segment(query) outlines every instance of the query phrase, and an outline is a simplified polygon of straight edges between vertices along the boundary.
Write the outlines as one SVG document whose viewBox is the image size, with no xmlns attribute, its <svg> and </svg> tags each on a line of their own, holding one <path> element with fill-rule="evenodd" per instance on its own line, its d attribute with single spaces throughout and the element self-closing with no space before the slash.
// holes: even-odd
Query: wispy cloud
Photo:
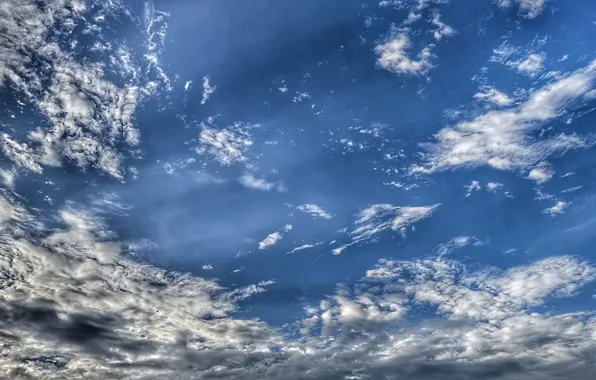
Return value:
<svg viewBox="0 0 596 380">
<path fill-rule="evenodd" d="M 309 214 L 316 218 L 330 219 L 334 217 L 333 216 L 327 212 L 322 208 L 321 207 L 314 204 L 303 204 L 296 207 L 298 210 Z"/>
<path fill-rule="evenodd" d="M 443 128 L 436 134 L 434 143 L 422 144 L 427 151 L 423 165 L 415 165 L 410 169 L 414 173 L 432 173 L 462 167 L 469 167 L 487 165 L 499 170 L 527 170 L 542 162 L 553 154 L 589 146 L 593 143 L 593 139 L 571 134 L 561 133 L 547 139 L 537 140 L 529 135 L 546 123 L 564 115 L 579 102 L 583 101 L 586 95 L 593 89 L 596 78 L 596 61 L 583 68 L 569 74 L 531 93 L 526 101 L 514 107 L 501 110 L 491 110 L 469 121 L 463 121 L 453 126 Z"/>
<path fill-rule="evenodd" d="M 212 94 L 216 91 L 217 87 L 218 86 L 212 85 L 214 86 L 210 85 L 210 75 L 209 77 L 208 75 L 203 77 L 203 81 L 202 85 L 203 87 L 203 91 L 202 98 L 200 103 L 203 105 L 208 101 Z"/>
</svg>

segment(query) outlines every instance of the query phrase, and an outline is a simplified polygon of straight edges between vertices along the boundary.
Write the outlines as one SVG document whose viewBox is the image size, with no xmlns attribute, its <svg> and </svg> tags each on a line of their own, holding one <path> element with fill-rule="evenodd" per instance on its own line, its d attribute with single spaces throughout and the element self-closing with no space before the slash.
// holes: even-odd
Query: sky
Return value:
<svg viewBox="0 0 596 380">
<path fill-rule="evenodd" d="M 591 379 L 596 370 L 596 236 L 595 158 L 596 54 L 590 43 L 596 30 L 596 5 L 587 0 L 386 0 L 365 1 L 265 0 L 173 1 L 6 0 L 0 10 L 0 379 L 346 379 L 471 379 L 520 380 Z"/>
</svg>

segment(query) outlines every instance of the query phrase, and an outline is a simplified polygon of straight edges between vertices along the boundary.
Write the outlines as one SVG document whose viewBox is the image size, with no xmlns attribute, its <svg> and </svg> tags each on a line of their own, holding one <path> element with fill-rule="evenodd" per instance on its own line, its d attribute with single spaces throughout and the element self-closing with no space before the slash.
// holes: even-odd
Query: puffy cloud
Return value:
<svg viewBox="0 0 596 380">
<path fill-rule="evenodd" d="M 464 187 L 466 190 L 466 198 L 470 196 L 472 192 L 476 192 L 480 190 L 481 189 L 481 185 L 479 181 L 477 181 L 473 180 L 469 185 L 464 186 Z"/>
<path fill-rule="evenodd" d="M 540 54 L 532 53 L 527 58 L 520 62 L 516 64 L 516 69 L 520 72 L 532 77 L 536 75 L 539 72 L 543 70 L 544 54 Z"/>
<path fill-rule="evenodd" d="M 510 105 L 514 102 L 510 97 L 492 87 L 485 87 L 481 88 L 482 92 L 477 93 L 474 95 L 474 99 L 491 104 L 497 106 L 501 107 Z"/>
<path fill-rule="evenodd" d="M 552 217 L 559 215 L 564 213 L 566 208 L 570 205 L 569 204 L 568 202 L 561 201 L 557 201 L 557 203 L 553 206 L 549 208 L 544 209 L 542 213 L 548 214 Z"/>
<path fill-rule="evenodd" d="M 474 271 L 454 261 L 428 259 L 408 261 L 382 260 L 359 281 L 342 285 L 315 306 L 306 307 L 304 318 L 295 325 L 298 331 L 287 335 L 259 320 L 230 318 L 240 301 L 266 290 L 271 280 L 238 289 L 226 289 L 213 282 L 188 275 L 168 272 L 121 257 L 118 243 L 103 221 L 88 211 L 72 208 L 63 209 L 59 216 L 63 228 L 49 230 L 36 224 L 27 210 L 7 198 L 1 198 L 0 299 L 0 332 L 4 342 L 0 363 L 1 371 L 12 378 L 78 379 L 87 378 L 115 378 L 142 379 L 176 376 L 181 379 L 271 379 L 302 378 L 316 380 L 334 378 L 390 378 L 397 375 L 419 380 L 433 378 L 433 373 L 441 373 L 441 378 L 486 377 L 532 380 L 536 377 L 554 379 L 567 375 L 588 380 L 593 372 L 590 363 L 581 360 L 596 351 L 596 321 L 590 313 L 541 314 L 529 309 L 544 303 L 551 297 L 571 297 L 596 276 L 596 268 L 589 263 L 569 256 L 552 257 L 504 271 L 494 269 Z M 428 311 L 428 305 L 437 309 L 440 315 L 421 320 L 417 311 Z M 459 247 L 470 241 L 465 236 L 452 240 Z"/>
<path fill-rule="evenodd" d="M 423 48 L 417 55 L 417 60 L 409 57 L 408 51 L 412 45 L 410 39 L 406 33 L 400 33 L 385 43 L 378 45 L 374 49 L 378 56 L 377 63 L 381 68 L 398 74 L 415 75 L 421 75 L 426 73 L 432 66 L 431 60 L 432 56 L 430 47 Z"/>
<path fill-rule="evenodd" d="M 432 25 L 436 27 L 436 29 L 433 33 L 434 38 L 438 41 L 444 37 L 448 37 L 453 36 L 456 32 L 451 26 L 447 25 L 441 21 L 440 13 L 435 12 L 432 19 Z"/>
<path fill-rule="evenodd" d="M 275 232 L 270 234 L 261 241 L 259 242 L 258 247 L 262 250 L 272 246 L 282 239 L 282 235 L 278 232 Z"/>
<path fill-rule="evenodd" d="M 316 218 L 330 219 L 334 217 L 333 216 L 327 212 L 322 208 L 321 207 L 314 204 L 303 204 L 296 207 L 298 210 L 309 214 Z"/>
<path fill-rule="evenodd" d="M 85 34 L 91 36 L 88 48 L 97 50 L 98 46 L 107 53 L 112 53 L 110 44 L 101 44 L 101 27 L 97 25 L 107 15 L 130 17 L 130 13 L 118 2 L 86 4 L 78 0 L 54 0 L 42 3 L 27 1 L 9 1 L 0 11 L 0 22 L 5 30 L 0 37 L 0 86 L 11 86 L 19 97 L 23 96 L 47 117 L 48 129 L 39 128 L 29 133 L 27 143 L 14 140 L 11 136 L 4 134 L 1 141 L 3 153 L 18 166 L 40 173 L 43 166 L 58 166 L 67 160 L 83 169 L 94 167 L 118 178 L 122 178 L 123 155 L 115 148 L 123 145 L 133 146 L 139 143 L 139 132 L 132 124 L 135 110 L 140 96 L 137 70 L 126 47 L 120 44 L 106 62 L 86 62 L 85 67 L 75 62 L 71 49 L 84 49 L 74 37 L 73 29 L 81 27 Z M 105 78 L 104 68 L 108 68 L 124 79 L 124 86 L 118 86 Z M 59 45 L 51 38 L 53 34 L 61 36 L 65 43 Z M 51 82 L 47 88 L 43 88 L 42 83 Z"/>
<path fill-rule="evenodd" d="M 12 378 L 143 378 L 173 373 L 190 378 L 196 374 L 219 365 L 243 367 L 265 355 L 271 344 L 278 339 L 270 328 L 257 320 L 234 320 L 227 315 L 236 309 L 238 302 L 264 290 L 270 281 L 243 288 L 228 290 L 212 282 L 188 275 L 169 272 L 129 260 L 120 255 L 120 245 L 98 217 L 88 212 L 71 208 L 63 210 L 59 216 L 64 228 L 48 230 L 38 225 L 24 209 L 6 198 L 0 197 L 2 212 L 0 219 L 1 248 L 0 259 L 0 310 L 2 317 L 0 332 L 4 341 L 0 362 L 1 372 Z"/>
<path fill-rule="evenodd" d="M 214 160 L 223 165 L 228 166 L 234 163 L 242 163 L 247 161 L 246 151 L 252 146 L 253 142 L 245 131 L 234 131 L 226 129 L 219 130 L 203 126 L 199 139 L 199 145 L 196 150 L 198 154 L 207 154 L 212 156 Z"/>
<path fill-rule="evenodd" d="M 546 4 L 546 0 L 497 0 L 498 4 L 502 7 L 508 7 L 514 4 L 516 4 L 522 14 L 526 17 L 530 19 L 535 18 L 540 15 L 543 11 Z"/>
<path fill-rule="evenodd" d="M 592 139 L 582 137 L 575 134 L 566 134 L 562 133 L 546 139 L 539 140 L 531 136 L 532 132 L 544 125 L 568 113 L 569 109 L 586 99 L 590 91 L 594 89 L 596 78 L 596 60 L 585 67 L 569 74 L 531 93 L 526 101 L 513 107 L 499 110 L 491 110 L 469 121 L 462 121 L 453 126 L 443 128 L 435 136 L 435 143 L 421 144 L 427 151 L 423 165 L 414 165 L 410 170 L 415 173 L 432 173 L 462 167 L 469 167 L 487 165 L 499 170 L 522 170 L 536 165 L 553 154 L 588 146 L 593 143 Z"/>
</svg>

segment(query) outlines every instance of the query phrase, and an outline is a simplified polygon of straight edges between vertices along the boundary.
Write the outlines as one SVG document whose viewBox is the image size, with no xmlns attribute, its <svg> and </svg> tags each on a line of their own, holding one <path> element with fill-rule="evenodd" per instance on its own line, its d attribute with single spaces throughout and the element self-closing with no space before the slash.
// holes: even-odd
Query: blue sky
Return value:
<svg viewBox="0 0 596 380">
<path fill-rule="evenodd" d="M 243 1 L 98 2 L 78 0 L 8 2 L 0 12 L 0 89 L 2 99 L 0 149 L 0 308 L 5 317 L 0 332 L 10 343 L 1 351 L 0 368 L 14 378 L 241 379 L 387 379 L 406 376 L 417 379 L 454 378 L 528 379 L 591 378 L 596 347 L 594 225 L 594 111 L 596 103 L 596 56 L 589 39 L 596 29 L 596 6 L 587 1 L 531 0 Z"/>
</svg>

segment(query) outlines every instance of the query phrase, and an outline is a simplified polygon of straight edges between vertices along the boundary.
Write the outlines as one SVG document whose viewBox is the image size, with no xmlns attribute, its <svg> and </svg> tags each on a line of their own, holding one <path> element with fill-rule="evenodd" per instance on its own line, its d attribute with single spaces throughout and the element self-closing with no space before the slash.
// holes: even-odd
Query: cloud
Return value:
<svg viewBox="0 0 596 380">
<path fill-rule="evenodd" d="M 502 7 L 508 7 L 514 4 L 516 4 L 522 14 L 527 18 L 531 19 L 535 18 L 540 15 L 543 11 L 546 4 L 546 0 L 497 0 L 497 3 Z"/>
<path fill-rule="evenodd" d="M 5 133 L 2 138 L 2 152 L 18 166 L 41 174 L 43 166 L 59 166 L 65 162 L 71 163 L 84 170 L 91 166 L 122 180 L 124 156 L 117 148 L 137 146 L 140 136 L 138 131 L 133 125 L 133 117 L 137 104 L 149 93 L 137 74 L 137 61 L 133 61 L 124 41 L 113 40 L 114 50 L 111 44 L 102 44 L 102 30 L 100 24 L 106 15 L 131 19 L 129 11 L 119 2 L 85 4 L 78 0 L 53 0 L 42 3 L 27 0 L 9 2 L 0 14 L 0 22 L 4 28 L 0 41 L 0 87 L 12 87 L 16 97 L 25 99 L 45 116 L 48 127 L 30 131 L 25 142 L 20 142 Z M 107 60 L 85 62 L 85 66 L 73 61 L 74 51 L 96 50 L 99 45 L 105 55 L 110 56 Z M 74 28 L 80 28 L 90 42 L 80 45 L 73 32 Z M 123 85 L 116 85 L 108 79 L 103 70 L 110 70 L 110 77 L 119 80 Z M 146 48 L 156 55 L 160 44 L 149 44 Z M 156 73 L 147 72 L 143 80 L 150 84 Z M 64 43 L 57 44 L 50 35 L 61 35 Z M 161 25 L 162 32 L 167 25 Z"/>
<path fill-rule="evenodd" d="M 320 207 L 314 204 L 303 204 L 296 207 L 298 210 L 309 214 L 315 218 L 331 219 L 333 216 Z"/>
<path fill-rule="evenodd" d="M 246 173 L 241 176 L 238 180 L 244 187 L 251 189 L 263 191 L 269 191 L 275 189 L 280 192 L 284 192 L 285 190 L 282 184 L 277 184 L 270 182 L 263 178 L 256 177 L 253 173 Z"/>
<path fill-rule="evenodd" d="M 398 232 L 405 237 L 407 228 L 427 217 L 431 216 L 440 204 L 428 206 L 396 206 L 388 204 L 375 204 L 361 211 L 356 215 L 357 219 L 354 223 L 355 227 L 350 233 L 352 241 L 339 247 L 333 249 L 332 252 L 335 256 L 341 254 L 344 250 L 353 245 L 361 242 L 370 240 L 375 235 L 389 229 Z"/>
<path fill-rule="evenodd" d="M 231 165 L 235 163 L 242 163 L 247 161 L 246 153 L 254 143 L 248 134 L 242 131 L 233 131 L 226 129 L 219 130 L 203 126 L 199 139 L 199 145 L 196 149 L 198 154 L 206 154 L 212 156 L 214 160 L 225 166 Z"/>
<path fill-rule="evenodd" d="M 568 202 L 561 201 L 557 201 L 557 203 L 553 206 L 549 208 L 544 209 L 542 212 L 546 214 L 548 214 L 552 217 L 565 213 L 565 209 L 569 206 Z"/>
<path fill-rule="evenodd" d="M 207 75 L 203 77 L 203 82 L 202 87 L 203 85 L 203 90 L 202 99 L 200 103 L 203 105 L 207 102 L 212 94 L 216 91 L 217 87 L 218 86 L 211 86 L 210 83 L 210 77 Z"/>
<path fill-rule="evenodd" d="M 539 166 L 532 169 L 528 174 L 528 179 L 534 180 L 537 184 L 542 184 L 548 181 L 553 177 L 554 173 L 552 169 L 547 166 L 543 165 L 539 165 Z"/>
<path fill-rule="evenodd" d="M 474 95 L 474 99 L 494 105 L 500 107 L 511 105 L 514 101 L 510 97 L 492 87 L 481 87 L 482 92 L 477 93 Z"/>
<path fill-rule="evenodd" d="M 466 198 L 470 196 L 472 192 L 476 192 L 480 190 L 481 188 L 480 182 L 478 181 L 473 180 L 469 185 L 464 186 L 464 187 L 466 190 Z"/>
<path fill-rule="evenodd" d="M 120 255 L 120 245 L 101 219 L 87 211 L 71 208 L 62 210 L 58 217 L 64 228 L 49 230 L 40 226 L 24 208 L 0 196 L 3 211 L 0 217 L 2 251 L 0 258 L 1 313 L 0 332 L 5 343 L 0 360 L 1 372 L 12 378 L 134 378 L 153 377 L 160 374 L 177 373 L 184 378 L 218 365 L 233 367 L 239 365 L 243 366 L 263 355 L 269 345 L 278 339 L 270 328 L 257 320 L 234 320 L 227 315 L 236 309 L 238 302 L 265 290 L 269 282 L 228 290 L 212 282 L 188 275 L 166 271 L 129 260 Z"/>
<path fill-rule="evenodd" d="M 516 106 L 500 110 L 491 110 L 468 121 L 462 121 L 452 126 L 443 128 L 436 134 L 434 143 L 421 144 L 427 151 L 422 165 L 415 165 L 410 168 L 413 173 L 431 173 L 463 167 L 474 167 L 487 165 L 499 170 L 525 170 L 542 162 L 553 154 L 589 146 L 593 143 L 592 139 L 572 134 L 561 133 L 550 138 L 539 140 L 531 136 L 531 133 L 545 124 L 565 115 L 573 108 L 586 99 L 596 80 L 596 60 L 585 67 L 569 74 L 531 93 L 526 101 Z"/>
<path fill-rule="evenodd" d="M 526 59 L 520 62 L 516 65 L 516 69 L 520 72 L 525 74 L 531 77 L 535 76 L 537 73 L 543 70 L 543 65 L 545 57 L 544 54 L 538 54 L 534 53 L 529 55 Z"/>
<path fill-rule="evenodd" d="M 282 235 L 278 232 L 275 232 L 270 234 L 261 241 L 258 245 L 259 249 L 263 250 L 276 244 L 282 239 Z"/>
<path fill-rule="evenodd" d="M 379 67 L 397 74 L 414 75 L 424 75 L 432 66 L 431 60 L 432 55 L 430 46 L 423 48 L 417 55 L 418 60 L 411 59 L 408 54 L 411 44 L 410 38 L 404 33 L 400 33 L 387 42 L 379 45 L 374 49 L 378 56 L 377 63 Z"/>
<path fill-rule="evenodd" d="M 449 380 L 463 377 L 532 379 L 539 378 L 561 378 L 564 374 L 588 380 L 592 373 L 590 365 L 581 361 L 596 350 L 596 321 L 590 313 L 557 314 L 552 311 L 542 314 L 535 308 L 546 303 L 550 297 L 571 297 L 596 278 L 596 269 L 592 264 L 570 256 L 549 257 L 504 271 L 491 268 L 476 270 L 451 260 L 382 260 L 355 283 L 338 285 L 337 290 L 313 306 L 307 306 L 294 334 L 287 335 L 257 319 L 235 319 L 230 316 L 244 299 L 267 290 L 272 280 L 228 290 L 209 280 L 162 270 L 121 257 L 117 238 L 95 214 L 73 207 L 61 210 L 59 217 L 62 227 L 50 230 L 39 226 L 23 207 L 6 198 L 1 198 L 0 300 L 0 331 L 4 344 L 0 361 L 1 371 L 12 378 L 76 379 L 89 378 L 116 378 L 141 379 L 176 376 L 181 379 L 272 379 L 302 378 L 314 380 L 348 378 L 355 373 L 364 378 L 391 378 L 397 376 L 425 380 L 437 373 Z M 459 248 L 470 240 L 466 236 L 452 240 Z M 428 318 L 421 320 L 419 312 L 424 310 Z M 401 214 L 419 214 L 402 210 Z M 436 316 L 427 312 L 436 309 Z"/>
<path fill-rule="evenodd" d="M 447 25 L 441 21 L 441 17 L 439 13 L 435 12 L 432 19 L 432 25 L 437 28 L 433 33 L 434 38 L 438 41 L 445 37 L 449 37 L 455 35 L 456 32 L 451 26 Z"/>
</svg>

